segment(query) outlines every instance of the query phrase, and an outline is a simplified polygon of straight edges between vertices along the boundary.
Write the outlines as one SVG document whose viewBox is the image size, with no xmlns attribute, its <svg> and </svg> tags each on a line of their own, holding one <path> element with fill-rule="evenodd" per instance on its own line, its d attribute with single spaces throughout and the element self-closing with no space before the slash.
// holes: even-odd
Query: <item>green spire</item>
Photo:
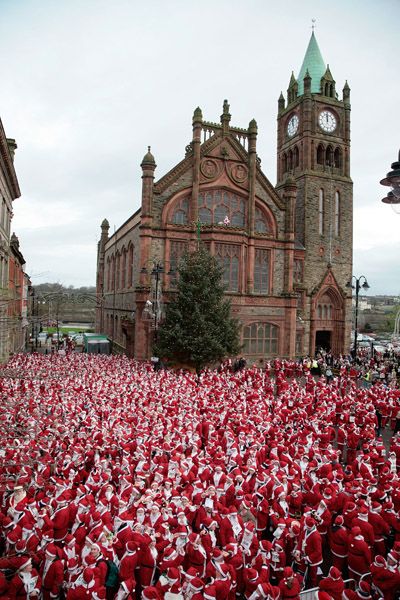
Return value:
<svg viewBox="0 0 400 600">
<path fill-rule="evenodd" d="M 320 82 L 326 71 L 326 66 L 323 59 L 317 42 L 313 31 L 311 36 L 306 52 L 300 71 L 298 78 L 298 95 L 303 95 L 304 91 L 304 87 L 303 80 L 308 69 L 309 74 L 312 79 L 311 86 L 311 93 L 320 93 Z"/>
</svg>

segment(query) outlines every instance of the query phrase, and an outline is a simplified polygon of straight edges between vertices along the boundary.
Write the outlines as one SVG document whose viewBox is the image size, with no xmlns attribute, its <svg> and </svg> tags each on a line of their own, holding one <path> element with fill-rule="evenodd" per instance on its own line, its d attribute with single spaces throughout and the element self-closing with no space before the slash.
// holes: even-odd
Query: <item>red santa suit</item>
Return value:
<svg viewBox="0 0 400 600">
<path fill-rule="evenodd" d="M 207 559 L 207 554 L 202 544 L 200 535 L 193 533 L 189 535 L 189 541 L 185 549 L 185 562 L 186 570 L 191 567 L 196 570 L 196 575 L 201 578 L 205 575 Z"/>
<path fill-rule="evenodd" d="M 331 550 L 333 566 L 342 572 L 347 564 L 348 548 L 348 538 L 349 536 L 348 531 L 343 524 L 344 521 L 342 516 L 338 515 L 336 518 L 334 523 L 329 530 L 328 534 L 329 546 Z"/>
<path fill-rule="evenodd" d="M 127 542 L 125 552 L 120 561 L 119 570 L 119 574 L 121 581 L 126 581 L 130 579 L 135 579 L 135 569 L 137 568 L 139 561 L 139 555 L 138 548 L 136 543 L 132 541 Z"/>
<path fill-rule="evenodd" d="M 148 535 L 144 535 L 143 547 L 141 547 L 139 569 L 140 583 L 143 588 L 149 586 L 151 586 L 154 579 L 157 562 L 157 557 L 158 553 L 155 547 L 155 542 Z"/>
<path fill-rule="evenodd" d="M 317 530 L 315 520 L 311 517 L 306 517 L 305 522 L 305 531 L 302 543 L 302 553 L 304 556 L 308 569 L 308 575 L 311 587 L 315 587 L 317 582 L 317 570 L 319 565 L 323 563 L 322 550 L 322 542 L 320 533 Z"/>
<path fill-rule="evenodd" d="M 349 540 L 348 557 L 348 566 L 351 576 L 359 582 L 360 577 L 369 572 L 369 567 L 371 563 L 371 552 L 369 547 L 361 533 L 361 529 L 358 527 L 353 527 L 351 533 Z"/>
<path fill-rule="evenodd" d="M 95 570 L 88 567 L 84 569 L 82 577 L 77 585 L 69 590 L 67 596 L 67 600 L 90 600 L 88 599 L 98 600 L 105 597 L 105 591 L 99 582 L 95 577 Z"/>
<path fill-rule="evenodd" d="M 239 539 L 244 529 L 244 525 L 242 517 L 237 514 L 236 507 L 232 506 L 228 515 L 222 519 L 220 526 L 219 532 L 220 542 L 222 547 L 226 546 L 227 544 Z"/>
<path fill-rule="evenodd" d="M 368 518 L 368 509 L 362 506 L 359 513 L 352 521 L 351 527 L 360 527 L 362 535 L 365 541 L 368 545 L 371 550 L 374 547 L 375 537 L 373 526 L 369 523 Z"/>
<path fill-rule="evenodd" d="M 302 583 L 299 575 L 294 574 L 293 570 L 290 566 L 284 568 L 283 577 L 279 583 L 280 596 L 280 600 L 300 600 L 301 584 Z"/>
<path fill-rule="evenodd" d="M 385 560 L 381 555 L 376 556 L 374 561 L 371 565 L 370 570 L 373 584 L 377 587 L 385 600 L 393 600 L 396 592 L 400 589 L 400 573 L 396 570 L 389 569 Z"/>
<path fill-rule="evenodd" d="M 38 573 L 35 569 L 32 569 L 31 560 L 30 558 L 25 556 L 14 559 L 14 565 L 18 570 L 10 582 L 8 592 L 10 598 L 18 600 L 26 600 L 39 598 L 41 590 L 41 579 Z"/>
<path fill-rule="evenodd" d="M 66 536 L 68 532 L 70 521 L 70 511 L 69 506 L 66 499 L 61 496 L 57 499 L 57 508 L 53 513 L 52 517 L 54 532 L 54 541 L 58 544 L 63 541 Z"/>
<path fill-rule="evenodd" d="M 58 597 L 64 578 L 63 562 L 58 557 L 58 552 L 56 547 L 54 544 L 50 544 L 46 547 L 45 558 L 40 570 L 40 574 L 42 581 L 42 594 L 43 600 L 50 600 L 50 598 Z"/>
<path fill-rule="evenodd" d="M 342 596 L 344 588 L 344 583 L 342 578 L 341 573 L 336 567 L 331 567 L 328 576 L 322 579 L 319 583 L 319 589 L 326 592 L 330 595 L 333 600 L 342 600 Z"/>
<path fill-rule="evenodd" d="M 374 530 L 374 553 L 380 555 L 384 555 L 386 551 L 385 546 L 384 538 L 389 534 L 390 528 L 388 524 L 381 515 L 381 504 L 378 502 L 373 502 L 372 507 L 369 513 L 368 518 L 369 522 L 372 526 Z"/>
</svg>

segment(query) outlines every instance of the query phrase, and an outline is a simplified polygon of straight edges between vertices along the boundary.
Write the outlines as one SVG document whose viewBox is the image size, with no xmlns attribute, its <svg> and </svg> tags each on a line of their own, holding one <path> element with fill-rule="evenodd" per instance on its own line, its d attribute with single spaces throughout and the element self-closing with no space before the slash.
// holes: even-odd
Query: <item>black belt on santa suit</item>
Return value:
<svg viewBox="0 0 400 600">
<path fill-rule="evenodd" d="M 144 568 L 142 567 L 146 568 L 153 569 L 155 568 L 155 565 L 147 565 L 142 564 L 139 568 Z"/>
</svg>

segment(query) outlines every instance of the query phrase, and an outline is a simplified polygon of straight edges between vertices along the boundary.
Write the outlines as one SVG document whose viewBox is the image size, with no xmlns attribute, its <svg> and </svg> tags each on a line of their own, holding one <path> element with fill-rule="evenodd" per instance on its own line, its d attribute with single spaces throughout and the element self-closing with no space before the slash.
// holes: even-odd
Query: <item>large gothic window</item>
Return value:
<svg viewBox="0 0 400 600">
<path fill-rule="evenodd" d="M 170 252 L 169 270 L 170 278 L 170 283 L 171 287 L 175 287 L 177 282 L 179 264 L 182 257 L 185 253 L 187 249 L 187 242 L 181 241 L 171 241 Z"/>
<path fill-rule="evenodd" d="M 181 200 L 176 206 L 172 216 L 172 223 L 180 225 L 185 225 L 188 223 L 189 205 L 189 198 L 187 197 Z"/>
<path fill-rule="evenodd" d="M 132 287 L 133 283 L 133 258 L 134 252 L 133 245 L 129 245 L 128 256 L 128 263 L 127 270 L 128 268 L 127 276 L 128 274 L 127 281 L 128 287 Z"/>
<path fill-rule="evenodd" d="M 127 254 L 125 249 L 122 250 L 121 261 L 121 288 L 125 289 L 126 283 L 126 254 Z"/>
<path fill-rule="evenodd" d="M 263 212 L 258 208 L 256 208 L 255 211 L 255 232 L 258 233 L 262 234 L 266 233 L 270 233 L 270 229 L 269 224 Z"/>
<path fill-rule="evenodd" d="M 239 274 L 240 252 L 240 246 L 236 245 L 220 244 L 216 244 L 216 252 L 215 256 L 223 271 L 223 281 L 227 291 L 237 292 L 239 289 Z"/>
<path fill-rule="evenodd" d="M 278 327 L 270 323 L 253 323 L 243 328 L 243 335 L 244 353 L 252 355 L 278 355 Z"/>
<path fill-rule="evenodd" d="M 116 256 L 115 275 L 115 289 L 119 289 L 120 287 L 120 267 L 121 257 L 119 253 L 119 251 Z"/>
<path fill-rule="evenodd" d="M 262 294 L 268 294 L 269 290 L 270 257 L 270 251 L 263 249 L 255 249 L 254 274 L 254 292 Z"/>
<path fill-rule="evenodd" d="M 224 224 L 233 227 L 245 227 L 245 203 L 243 198 L 232 192 L 221 190 L 211 190 L 204 192 L 200 192 L 198 198 L 198 210 L 199 220 L 205 224 Z"/>
</svg>

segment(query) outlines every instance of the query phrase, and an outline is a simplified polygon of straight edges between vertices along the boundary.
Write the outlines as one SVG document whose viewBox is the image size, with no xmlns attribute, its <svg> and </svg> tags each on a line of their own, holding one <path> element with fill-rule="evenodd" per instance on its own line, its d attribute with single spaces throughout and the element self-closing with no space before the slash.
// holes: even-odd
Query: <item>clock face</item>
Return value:
<svg viewBox="0 0 400 600">
<path fill-rule="evenodd" d="M 319 118 L 319 125 L 323 131 L 328 132 L 332 132 L 336 129 L 337 123 L 335 116 L 329 111 L 325 110 L 320 113 Z"/>
<path fill-rule="evenodd" d="M 289 137 L 290 137 L 294 136 L 298 129 L 299 121 L 299 119 L 297 115 L 293 115 L 290 119 L 287 126 L 287 132 Z"/>
</svg>

